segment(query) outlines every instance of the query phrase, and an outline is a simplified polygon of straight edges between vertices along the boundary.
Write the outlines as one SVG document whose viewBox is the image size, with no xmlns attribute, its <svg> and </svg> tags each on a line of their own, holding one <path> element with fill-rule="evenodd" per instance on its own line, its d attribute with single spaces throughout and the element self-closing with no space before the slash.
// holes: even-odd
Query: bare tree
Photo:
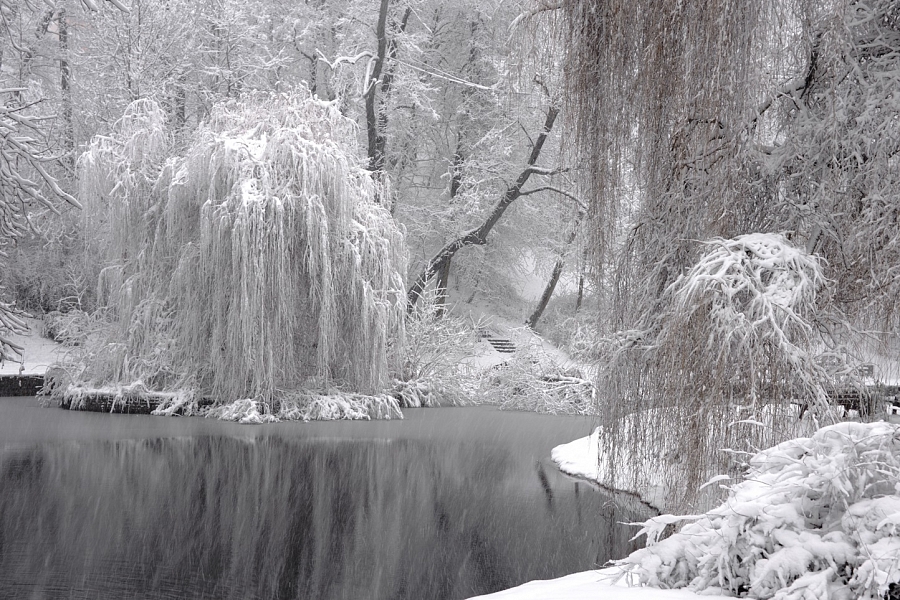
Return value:
<svg viewBox="0 0 900 600">
<path fill-rule="evenodd" d="M 549 107 L 542 130 L 532 145 L 526 164 L 513 183 L 508 186 L 503 196 L 499 199 L 483 222 L 478 226 L 445 244 L 427 263 L 407 293 L 408 310 L 412 311 L 429 280 L 444 267 L 461 248 L 474 245 L 483 245 L 487 243 L 487 237 L 512 203 L 523 195 L 523 188 L 533 174 L 550 174 L 552 170 L 538 167 L 537 163 L 544 145 L 560 112 L 557 107 Z"/>
<path fill-rule="evenodd" d="M 55 115 L 41 115 L 36 109 L 39 102 L 24 101 L 24 88 L 17 86 L 0 88 L 0 210 L 0 261 L 6 256 L 4 249 L 26 234 L 30 229 L 29 211 L 41 207 L 57 213 L 59 204 L 81 207 L 76 199 L 61 188 L 50 166 L 62 158 L 53 153 L 49 132 L 55 119 Z M 45 0 L 44 7 L 50 9 L 39 25 L 45 32 L 51 21 L 57 22 L 60 49 L 64 52 L 60 66 L 60 86 L 64 97 L 63 112 L 65 148 L 70 150 L 73 143 L 71 104 L 67 101 L 71 83 L 69 65 L 66 58 L 68 35 L 65 8 Z M 20 313 L 11 302 L 0 301 L 0 360 L 22 360 L 22 348 L 15 344 L 6 336 L 10 333 L 22 333 L 28 328 Z M 10 26 L 12 16 L 23 10 L 36 11 L 39 3 L 27 1 L 23 5 L 9 0 L 0 0 L 0 46 L 5 50 L 8 43 L 13 52 L 22 55 L 23 62 L 30 58 L 31 50 L 16 44 Z M 93 0 L 81 0 L 86 9 L 95 10 L 97 6 Z M 0 287 L 2 287 L 4 269 L 0 268 Z M 128 10 L 116 0 L 112 3 L 121 9 Z"/>
<path fill-rule="evenodd" d="M 29 116 L 29 108 L 8 101 L 0 107 L 0 260 L 6 256 L 4 248 L 26 234 L 29 228 L 28 211 L 33 207 L 42 206 L 56 213 L 58 201 L 80 208 L 77 200 L 62 189 L 48 170 L 49 163 L 55 162 L 57 157 L 47 152 L 44 137 L 47 118 Z M 10 332 L 21 333 L 27 329 L 25 323 L 11 304 L 0 301 L 0 361 L 5 360 L 21 359 L 22 348 L 12 343 L 5 335 Z M 13 95 L 16 89 L 3 89 L 0 94 Z"/>
<path fill-rule="evenodd" d="M 381 0 L 376 29 L 377 51 L 372 62 L 371 73 L 367 82 L 364 95 L 367 139 L 367 150 L 369 161 L 369 170 L 380 175 L 385 167 L 385 149 L 387 140 L 385 132 L 388 117 L 384 105 L 386 97 L 390 95 L 394 77 L 398 47 L 396 36 L 403 33 L 407 26 L 412 10 L 410 6 L 406 8 L 394 33 L 390 35 L 388 28 L 390 0 Z"/>
</svg>

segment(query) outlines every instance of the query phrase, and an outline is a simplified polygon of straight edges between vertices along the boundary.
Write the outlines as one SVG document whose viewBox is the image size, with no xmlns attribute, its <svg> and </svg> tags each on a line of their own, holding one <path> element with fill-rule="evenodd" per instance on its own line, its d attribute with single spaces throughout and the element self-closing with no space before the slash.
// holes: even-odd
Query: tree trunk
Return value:
<svg viewBox="0 0 900 600">
<path fill-rule="evenodd" d="M 74 167 L 74 150 L 75 146 L 72 99 L 71 94 L 71 69 L 69 61 L 69 47 L 67 15 L 65 8 L 60 8 L 57 13 L 58 35 L 60 58 L 60 83 L 64 137 L 63 141 L 66 165 Z"/>
<path fill-rule="evenodd" d="M 451 263 L 449 259 L 443 263 L 443 264 L 437 275 L 437 280 L 436 284 L 437 288 L 436 303 L 436 317 L 442 317 L 446 312 L 447 288 Z"/>
<path fill-rule="evenodd" d="M 584 274 L 582 270 L 579 275 L 578 282 L 578 286 L 575 306 L 574 311 L 576 315 L 580 309 L 583 301 L 584 283 Z"/>
<path fill-rule="evenodd" d="M 564 267 L 565 257 L 565 253 L 557 259 L 549 280 L 535 309 L 531 315 L 526 321 L 526 325 L 530 328 L 535 328 L 555 290 L 555 288 L 561 276 Z M 575 221 L 566 241 L 566 251 L 576 239 L 581 220 L 583 216 L 583 211 L 579 211 L 576 215 Z"/>
<path fill-rule="evenodd" d="M 554 292 L 564 267 L 564 260 L 560 257 L 556 262 L 550 278 L 535 309 L 531 315 L 526 321 L 526 326 L 532 329 L 535 328 L 547 305 Z"/>
<path fill-rule="evenodd" d="M 377 50 L 370 79 L 366 83 L 367 87 L 364 94 L 366 118 L 368 170 L 374 173 L 380 173 L 384 170 L 386 141 L 385 132 L 387 121 L 387 115 L 383 108 L 378 106 L 378 92 L 380 87 L 382 100 L 389 95 L 392 86 L 394 74 L 394 64 L 385 69 L 385 64 L 396 57 L 397 49 L 396 39 L 387 40 L 387 19 L 390 0 L 381 0 L 378 21 L 376 26 Z M 399 27 L 398 33 L 405 31 L 412 9 L 408 7 L 405 11 Z"/>
<path fill-rule="evenodd" d="M 525 167 L 514 182 L 508 186 L 504 194 L 482 224 L 448 243 L 431 258 L 409 290 L 407 295 L 408 305 L 408 313 L 412 311 L 427 283 L 462 247 L 473 245 L 484 245 L 490 232 L 503 215 L 509 205 L 521 195 L 523 187 L 533 173 L 542 170 L 534 168 L 543 146 L 559 113 L 559 109 L 551 106 L 548 111 L 542 131 L 533 145 Z"/>
<path fill-rule="evenodd" d="M 451 203 L 458 194 L 462 180 L 462 167 L 464 160 L 461 147 L 462 143 L 462 139 L 460 134 L 458 134 L 457 145 L 453 158 L 450 170 L 450 183 L 449 194 Z M 447 288 L 451 264 L 451 259 L 447 259 L 442 265 L 437 274 L 436 290 L 437 316 L 442 317 L 446 311 L 445 307 L 447 295 Z"/>
<path fill-rule="evenodd" d="M 462 137 L 460 133 L 457 134 L 457 143 L 450 169 L 450 183 L 449 194 L 451 200 L 457 196 L 461 185 L 463 172 L 462 167 L 465 159 L 464 158 L 462 148 Z"/>
</svg>

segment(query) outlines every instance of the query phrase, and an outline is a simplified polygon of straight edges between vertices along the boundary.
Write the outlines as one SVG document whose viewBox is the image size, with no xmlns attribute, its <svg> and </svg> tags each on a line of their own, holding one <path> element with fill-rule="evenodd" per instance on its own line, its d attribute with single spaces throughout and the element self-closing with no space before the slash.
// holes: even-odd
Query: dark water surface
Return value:
<svg viewBox="0 0 900 600">
<path fill-rule="evenodd" d="M 79 413 L 40 407 L 35 399 L 0 399 L 0 599 L 190 598 L 417 599 L 462 598 L 591 568 L 630 551 L 633 529 L 617 523 L 645 518 L 639 508 L 617 507 L 608 496 L 560 475 L 548 461 L 551 447 L 590 433 L 590 419 L 501 412 L 487 407 L 407 410 L 405 421 L 244 426 L 197 418 L 167 418 Z"/>
</svg>

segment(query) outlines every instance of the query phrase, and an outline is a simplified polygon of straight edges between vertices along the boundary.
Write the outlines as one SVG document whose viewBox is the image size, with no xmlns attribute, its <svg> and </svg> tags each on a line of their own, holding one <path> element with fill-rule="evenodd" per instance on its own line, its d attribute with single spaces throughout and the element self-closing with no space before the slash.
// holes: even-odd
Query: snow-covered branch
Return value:
<svg viewBox="0 0 900 600">
<path fill-rule="evenodd" d="M 529 166 L 527 169 L 528 173 L 531 174 L 543 176 L 551 176 L 566 172 L 569 170 L 567 167 L 562 167 L 550 168 L 534 166 Z"/>
<path fill-rule="evenodd" d="M 370 59 L 374 58 L 374 54 L 370 51 L 363 51 L 354 56 L 341 56 L 334 59 L 334 61 L 329 61 L 325 55 L 317 48 L 315 51 L 318 56 L 318 60 L 325 63 L 333 71 L 343 64 L 347 64 L 354 65 L 362 59 L 366 58 Z"/>
<path fill-rule="evenodd" d="M 534 166 L 540 156 L 543 147 L 561 110 L 555 106 L 549 108 L 541 132 L 533 144 L 525 167 L 514 182 L 507 186 L 506 191 L 480 226 L 469 231 L 444 245 L 428 262 L 407 293 L 408 311 L 412 312 L 427 283 L 456 252 L 465 246 L 485 244 L 489 234 L 511 203 L 522 195 L 522 189 L 536 169 Z M 547 172 L 546 168 L 537 170 Z"/>
<path fill-rule="evenodd" d="M 521 23 L 539 14 L 547 12 L 551 12 L 563 9 L 566 6 L 563 0 L 550 1 L 546 0 L 542 0 L 537 6 L 521 13 L 511 22 L 508 28 L 510 32 L 514 31 Z"/>
<path fill-rule="evenodd" d="M 475 89 L 492 92 L 497 90 L 497 85 L 491 86 L 485 86 L 472 82 L 442 71 L 434 67 L 424 68 L 413 64 L 407 61 L 398 60 L 397 63 L 424 74 L 456 84 Z"/>
<path fill-rule="evenodd" d="M 519 192 L 521 196 L 526 196 L 545 191 L 550 191 L 566 197 L 573 201 L 582 210 L 587 210 L 587 205 L 580 199 L 576 196 L 562 189 L 552 186 L 547 185 L 532 189 Z"/>
</svg>

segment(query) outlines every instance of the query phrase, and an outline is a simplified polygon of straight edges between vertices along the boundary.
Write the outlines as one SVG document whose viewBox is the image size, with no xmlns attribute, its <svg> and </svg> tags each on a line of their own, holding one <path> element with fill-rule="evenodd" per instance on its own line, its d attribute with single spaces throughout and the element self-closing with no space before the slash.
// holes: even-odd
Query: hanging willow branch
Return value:
<svg viewBox="0 0 900 600">
<path fill-rule="evenodd" d="M 817 418 L 828 418 L 826 388 L 861 386 L 856 368 L 868 343 L 857 330 L 872 329 L 885 358 L 896 353 L 900 320 L 896 299 L 900 289 L 900 231 L 896 201 L 900 188 L 897 172 L 900 68 L 900 6 L 893 0 L 818 2 L 803 0 L 746 2 L 635 0 L 575 0 L 566 5 L 568 95 L 582 159 L 590 174 L 591 226 L 599 285 L 608 295 L 598 389 L 607 455 L 626 458 L 635 474 L 663 456 L 674 503 L 696 500 L 691 484 L 718 468 L 729 468 L 718 449 L 746 450 L 782 440 L 798 413 L 790 401 L 814 404 Z M 803 301 L 803 323 L 782 327 L 772 317 L 787 311 L 777 303 L 767 319 L 743 310 L 745 318 L 722 324 L 726 303 L 748 299 L 754 288 L 707 287 L 701 296 L 686 292 L 676 299 L 672 290 L 714 259 L 703 242 L 738 245 L 786 231 L 784 238 L 766 237 L 782 258 L 804 254 L 821 269 L 819 292 Z M 783 270 L 759 266 L 767 284 L 781 281 L 789 293 L 792 281 L 780 279 Z M 734 256 L 759 255 L 748 247 Z"/>
</svg>

